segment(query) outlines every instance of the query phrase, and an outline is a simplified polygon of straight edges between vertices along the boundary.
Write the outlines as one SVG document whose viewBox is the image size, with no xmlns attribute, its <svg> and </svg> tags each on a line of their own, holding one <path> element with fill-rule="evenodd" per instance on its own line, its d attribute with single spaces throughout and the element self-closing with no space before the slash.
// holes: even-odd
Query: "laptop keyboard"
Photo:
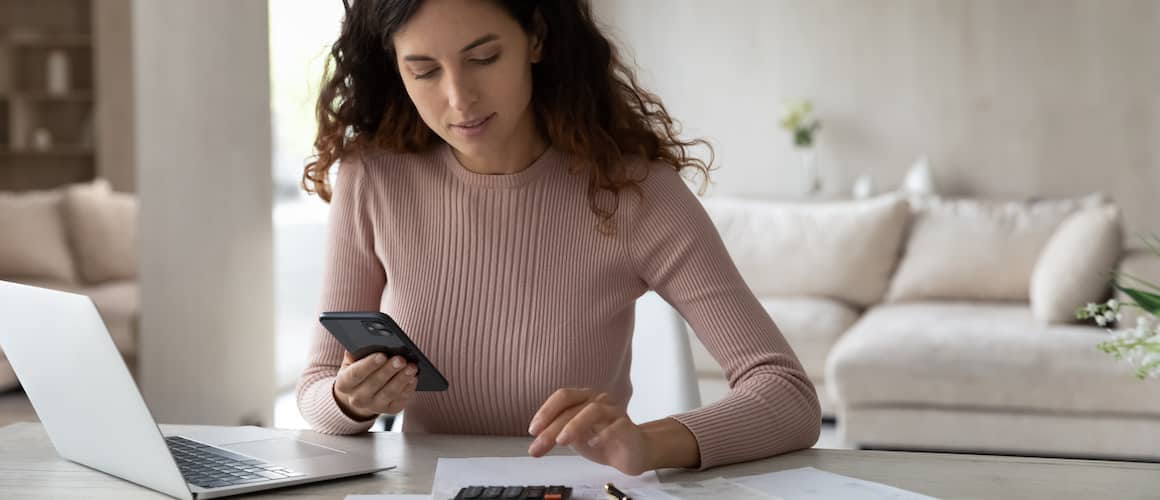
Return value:
<svg viewBox="0 0 1160 500">
<path fill-rule="evenodd" d="M 168 436 L 164 438 L 183 475 L 188 482 L 204 488 L 212 488 L 255 483 L 280 479 L 299 477 L 306 475 L 264 461 L 177 436 Z"/>
</svg>

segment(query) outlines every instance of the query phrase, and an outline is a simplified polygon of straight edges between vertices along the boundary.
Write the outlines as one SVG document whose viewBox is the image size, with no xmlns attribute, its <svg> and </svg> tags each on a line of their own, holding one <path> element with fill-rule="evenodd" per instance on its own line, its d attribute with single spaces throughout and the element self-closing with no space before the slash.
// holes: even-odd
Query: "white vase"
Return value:
<svg viewBox="0 0 1160 500">
<path fill-rule="evenodd" d="M 933 170 L 927 157 L 921 156 L 914 164 L 905 176 L 903 183 L 903 190 L 909 193 L 924 195 L 932 195 L 937 194 L 937 187 L 934 177 Z"/>
<path fill-rule="evenodd" d="M 52 148 L 53 144 L 53 139 L 50 131 L 44 128 L 36 128 L 32 134 L 32 148 L 38 151 L 46 151 Z"/>
<path fill-rule="evenodd" d="M 875 194 L 876 187 L 872 177 L 867 174 L 861 174 L 856 180 L 853 185 L 852 192 L 853 199 L 865 199 L 869 198 Z"/>
<path fill-rule="evenodd" d="M 797 155 L 802 168 L 806 194 L 815 194 L 821 191 L 822 183 L 817 164 L 816 157 L 816 151 L 812 148 L 796 148 Z"/>
<path fill-rule="evenodd" d="M 54 50 L 47 55 L 46 62 L 46 90 L 53 95 L 63 95 L 69 93 L 70 79 L 70 67 L 67 54 L 62 50 Z"/>
</svg>

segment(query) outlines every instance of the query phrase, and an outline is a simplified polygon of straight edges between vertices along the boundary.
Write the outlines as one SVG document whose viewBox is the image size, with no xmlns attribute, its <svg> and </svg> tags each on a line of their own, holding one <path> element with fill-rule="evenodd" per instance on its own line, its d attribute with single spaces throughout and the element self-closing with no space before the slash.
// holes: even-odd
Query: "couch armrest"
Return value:
<svg viewBox="0 0 1160 500">
<path fill-rule="evenodd" d="M 1155 284 L 1160 284 L 1160 257 L 1148 250 L 1127 250 L 1121 259 L 1119 265 L 1119 272 L 1142 279 Z M 1124 308 L 1124 320 L 1120 325 L 1129 326 L 1135 326 L 1137 317 L 1142 313 L 1138 308 Z M 1129 300 L 1123 292 L 1117 292 L 1117 299 L 1122 300 Z"/>
</svg>

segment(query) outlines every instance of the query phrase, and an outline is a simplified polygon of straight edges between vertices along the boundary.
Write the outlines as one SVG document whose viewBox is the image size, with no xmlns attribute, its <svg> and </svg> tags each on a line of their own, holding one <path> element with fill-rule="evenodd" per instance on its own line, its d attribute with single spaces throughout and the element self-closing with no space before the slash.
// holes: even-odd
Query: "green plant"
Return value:
<svg viewBox="0 0 1160 500">
<path fill-rule="evenodd" d="M 795 147 L 808 148 L 813 145 L 815 133 L 819 130 L 821 125 L 819 120 L 809 117 L 813 110 L 812 102 L 808 100 L 793 100 L 786 103 L 786 108 L 780 122 L 780 126 L 791 133 Z"/>
<path fill-rule="evenodd" d="M 1100 326 L 1107 326 L 1119 323 L 1123 317 L 1121 309 L 1127 307 L 1140 308 L 1142 313 L 1134 328 L 1109 329 L 1113 339 L 1098 344 L 1097 348 L 1119 359 L 1126 360 L 1136 368 L 1137 378 L 1160 378 L 1160 312 L 1160 285 L 1126 273 L 1119 272 L 1113 274 L 1113 287 L 1129 298 L 1131 302 L 1121 302 L 1115 299 L 1101 304 L 1088 304 L 1076 311 L 1076 318 L 1081 319 L 1092 319 Z M 1160 236 L 1144 237 L 1145 244 L 1153 254 L 1160 257 Z"/>
</svg>

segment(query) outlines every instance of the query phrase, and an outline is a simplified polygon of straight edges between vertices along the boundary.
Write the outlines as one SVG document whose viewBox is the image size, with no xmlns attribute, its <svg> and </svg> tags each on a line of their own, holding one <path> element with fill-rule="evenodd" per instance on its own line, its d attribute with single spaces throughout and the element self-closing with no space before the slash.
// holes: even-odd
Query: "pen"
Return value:
<svg viewBox="0 0 1160 500">
<path fill-rule="evenodd" d="M 612 500 L 632 500 L 631 497 L 626 494 L 618 489 L 611 483 L 606 483 L 604 487 L 606 495 Z"/>
</svg>

